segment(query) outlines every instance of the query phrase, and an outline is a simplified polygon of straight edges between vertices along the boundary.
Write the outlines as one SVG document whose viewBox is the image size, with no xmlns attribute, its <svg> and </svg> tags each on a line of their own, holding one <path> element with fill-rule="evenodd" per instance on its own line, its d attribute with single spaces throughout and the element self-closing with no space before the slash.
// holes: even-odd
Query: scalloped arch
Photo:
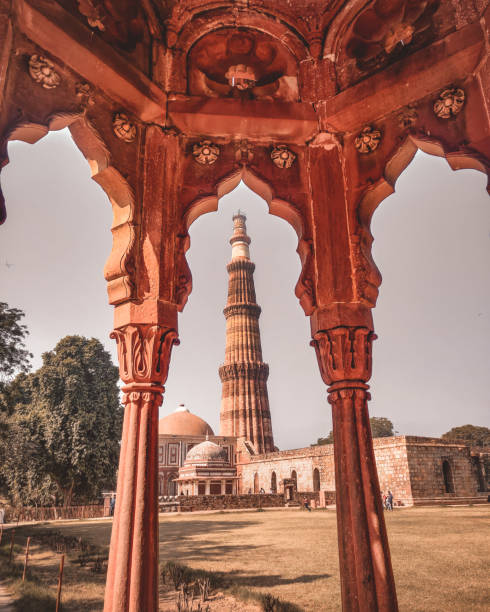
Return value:
<svg viewBox="0 0 490 612">
<path fill-rule="evenodd" d="M 445 158 L 452 170 L 473 169 L 486 173 L 489 178 L 486 189 L 490 192 L 490 161 L 486 160 L 475 152 L 467 150 L 446 151 L 441 141 L 424 135 L 409 135 L 386 164 L 384 176 L 366 191 L 360 201 L 358 208 L 358 217 L 362 226 L 369 229 L 372 215 L 381 202 L 395 191 L 395 185 L 398 178 L 408 166 L 419 149 L 428 154 Z"/>
<path fill-rule="evenodd" d="M 73 114 L 61 113 L 50 117 L 46 124 L 27 122 L 19 123 L 9 132 L 5 141 L 5 149 L 8 142 L 18 140 L 31 144 L 35 143 L 52 131 L 58 131 L 68 127 L 73 140 L 89 164 L 92 177 L 106 192 L 113 209 L 113 222 L 111 228 L 113 236 L 113 247 L 104 268 L 104 276 L 108 284 L 109 303 L 116 304 L 132 298 L 134 293 L 134 284 L 131 278 L 131 260 L 135 241 L 134 220 L 134 193 L 126 180 L 111 163 L 110 152 L 100 135 L 83 114 Z M 6 220 L 5 199 L 0 189 L 0 224 Z M 2 167 L 9 162 L 6 150 L 4 151 Z"/>
<path fill-rule="evenodd" d="M 371 248 L 374 238 L 370 229 L 372 217 L 375 211 L 384 199 L 395 192 L 395 185 L 398 178 L 410 163 L 419 149 L 428 154 L 445 158 L 452 170 L 467 169 L 473 169 L 486 173 L 490 178 L 490 163 L 475 153 L 467 150 L 451 151 L 446 151 L 440 141 L 426 136 L 420 136 L 409 135 L 386 164 L 384 176 L 364 192 L 357 209 L 357 214 L 360 225 L 359 242 L 360 254 L 365 261 L 364 280 L 371 288 L 371 293 L 376 296 L 382 280 L 381 274 L 373 259 Z M 490 180 L 487 184 L 487 189 L 490 194 Z M 371 307 L 375 307 L 375 297 Z"/>
<path fill-rule="evenodd" d="M 203 214 L 217 211 L 219 201 L 222 197 L 235 189 L 241 181 L 252 191 L 266 201 L 270 214 L 277 216 L 288 222 L 294 229 L 298 237 L 298 245 L 296 250 L 300 259 L 302 270 L 294 291 L 306 315 L 310 315 L 315 307 L 315 301 L 313 283 L 309 278 L 312 265 L 312 252 L 311 241 L 304 239 L 305 223 L 299 211 L 289 202 L 275 197 L 272 187 L 244 165 L 242 168 L 233 171 L 222 179 L 216 186 L 214 195 L 210 195 L 197 199 L 188 206 L 183 215 L 183 222 L 187 236 L 187 232 L 193 222 Z M 185 259 L 185 252 L 189 249 L 190 241 L 186 238 L 183 254 Z"/>
</svg>

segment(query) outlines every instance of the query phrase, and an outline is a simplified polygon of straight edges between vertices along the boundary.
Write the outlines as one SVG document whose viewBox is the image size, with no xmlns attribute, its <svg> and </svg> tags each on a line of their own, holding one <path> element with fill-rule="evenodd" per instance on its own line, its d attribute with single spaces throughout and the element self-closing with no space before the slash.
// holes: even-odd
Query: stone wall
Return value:
<svg viewBox="0 0 490 612">
<path fill-rule="evenodd" d="M 232 509 L 283 507 L 285 504 L 284 495 L 272 495 L 268 494 L 262 495 L 255 495 L 218 495 L 196 496 L 179 496 L 178 501 L 180 504 L 180 511 L 184 512 L 209 510 Z"/>
<path fill-rule="evenodd" d="M 250 463 L 241 465 L 239 469 L 242 476 L 241 484 L 243 492 L 253 491 L 255 474 L 258 474 L 259 490 L 262 486 L 267 493 L 271 490 L 272 473 L 276 473 L 277 493 L 284 493 L 283 479 L 291 479 L 293 470 L 297 475 L 297 491 L 314 491 L 314 470 L 318 468 L 321 490 L 335 490 L 335 483 L 333 445 L 324 445 L 264 454 L 250 457 Z"/>
<path fill-rule="evenodd" d="M 478 487 L 477 478 L 472 467 L 470 456 L 470 448 L 464 445 L 448 442 L 438 439 L 406 436 L 407 454 L 414 503 L 424 503 L 434 499 L 450 500 L 456 497 L 471 497 L 478 496 Z M 443 470 L 443 461 L 448 461 L 454 492 L 446 492 Z"/>
<path fill-rule="evenodd" d="M 374 439 L 373 443 L 380 487 L 381 492 L 387 493 L 389 489 L 394 494 L 394 503 L 397 505 L 413 505 L 412 491 L 407 454 L 406 440 L 405 436 L 395 436 L 397 437 L 378 438 Z"/>
<path fill-rule="evenodd" d="M 391 489 L 396 504 L 409 505 L 420 503 L 432 503 L 456 498 L 465 499 L 483 496 L 478 491 L 478 478 L 471 461 L 470 448 L 463 444 L 456 444 L 439 439 L 410 436 L 396 436 L 374 439 L 373 444 L 381 491 L 386 492 Z M 273 471 L 276 475 L 277 493 L 284 493 L 284 479 L 291 479 L 293 470 L 297 476 L 297 491 L 315 492 L 314 471 L 319 470 L 320 490 L 335 491 L 334 449 L 332 444 L 249 456 L 247 463 L 242 463 L 237 467 L 241 478 L 241 492 L 253 491 L 255 473 L 258 477 L 258 486 L 267 492 L 271 491 L 271 482 Z M 454 487 L 454 493 L 446 493 L 442 468 L 443 461 L 449 461 Z"/>
</svg>

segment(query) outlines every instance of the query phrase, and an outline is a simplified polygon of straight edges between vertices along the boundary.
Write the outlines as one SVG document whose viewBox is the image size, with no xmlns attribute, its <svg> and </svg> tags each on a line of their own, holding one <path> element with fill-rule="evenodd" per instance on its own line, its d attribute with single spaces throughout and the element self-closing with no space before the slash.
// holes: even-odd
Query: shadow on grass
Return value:
<svg viewBox="0 0 490 612">
<path fill-rule="evenodd" d="M 170 522 L 161 521 L 159 527 L 160 541 L 171 542 L 185 538 L 194 537 L 215 532 L 222 534 L 244 528 L 260 524 L 256 521 L 242 521 L 238 520 L 234 521 L 187 520 L 184 522 L 168 521 Z"/>
<path fill-rule="evenodd" d="M 333 575 L 327 574 L 321 574 L 311 575 L 307 574 L 298 576 L 294 578 L 285 578 L 279 575 L 259 575 L 241 574 L 237 571 L 227 573 L 223 573 L 223 579 L 234 584 L 234 585 L 250 587 L 270 587 L 294 584 L 308 584 L 313 583 L 318 580 L 330 578 Z"/>
</svg>

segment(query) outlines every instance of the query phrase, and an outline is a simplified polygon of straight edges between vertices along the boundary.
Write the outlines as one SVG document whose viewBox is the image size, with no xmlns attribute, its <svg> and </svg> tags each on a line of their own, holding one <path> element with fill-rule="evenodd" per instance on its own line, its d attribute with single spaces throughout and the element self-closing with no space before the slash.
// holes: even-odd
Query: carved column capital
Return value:
<svg viewBox="0 0 490 612">
<path fill-rule="evenodd" d="M 368 327 L 358 327 L 340 326 L 330 329 L 320 330 L 315 333 L 311 344 L 315 349 L 323 381 L 330 386 L 329 393 L 345 386 L 367 388 L 366 382 L 371 377 L 372 363 L 372 341 L 377 337 Z"/>
<path fill-rule="evenodd" d="M 163 385 L 167 378 L 172 346 L 179 343 L 177 332 L 174 328 L 164 327 L 159 325 L 130 324 L 114 330 L 111 334 L 111 338 L 115 339 L 117 343 L 120 377 L 126 385 L 150 384 Z"/>
</svg>

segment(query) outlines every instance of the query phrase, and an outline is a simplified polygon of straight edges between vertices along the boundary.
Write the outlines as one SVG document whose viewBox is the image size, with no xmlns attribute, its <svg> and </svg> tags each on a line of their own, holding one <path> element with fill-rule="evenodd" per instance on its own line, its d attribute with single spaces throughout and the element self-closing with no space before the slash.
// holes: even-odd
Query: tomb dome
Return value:
<svg viewBox="0 0 490 612">
<path fill-rule="evenodd" d="M 197 445 L 190 449 L 186 456 L 185 465 L 200 464 L 212 465 L 221 464 L 228 464 L 227 450 L 208 440 L 205 441 Z"/>
<path fill-rule="evenodd" d="M 180 405 L 175 411 L 159 420 L 159 434 L 164 435 L 193 436 L 197 436 L 214 435 L 213 431 L 209 425 L 202 419 L 188 410 L 184 405 Z"/>
</svg>

